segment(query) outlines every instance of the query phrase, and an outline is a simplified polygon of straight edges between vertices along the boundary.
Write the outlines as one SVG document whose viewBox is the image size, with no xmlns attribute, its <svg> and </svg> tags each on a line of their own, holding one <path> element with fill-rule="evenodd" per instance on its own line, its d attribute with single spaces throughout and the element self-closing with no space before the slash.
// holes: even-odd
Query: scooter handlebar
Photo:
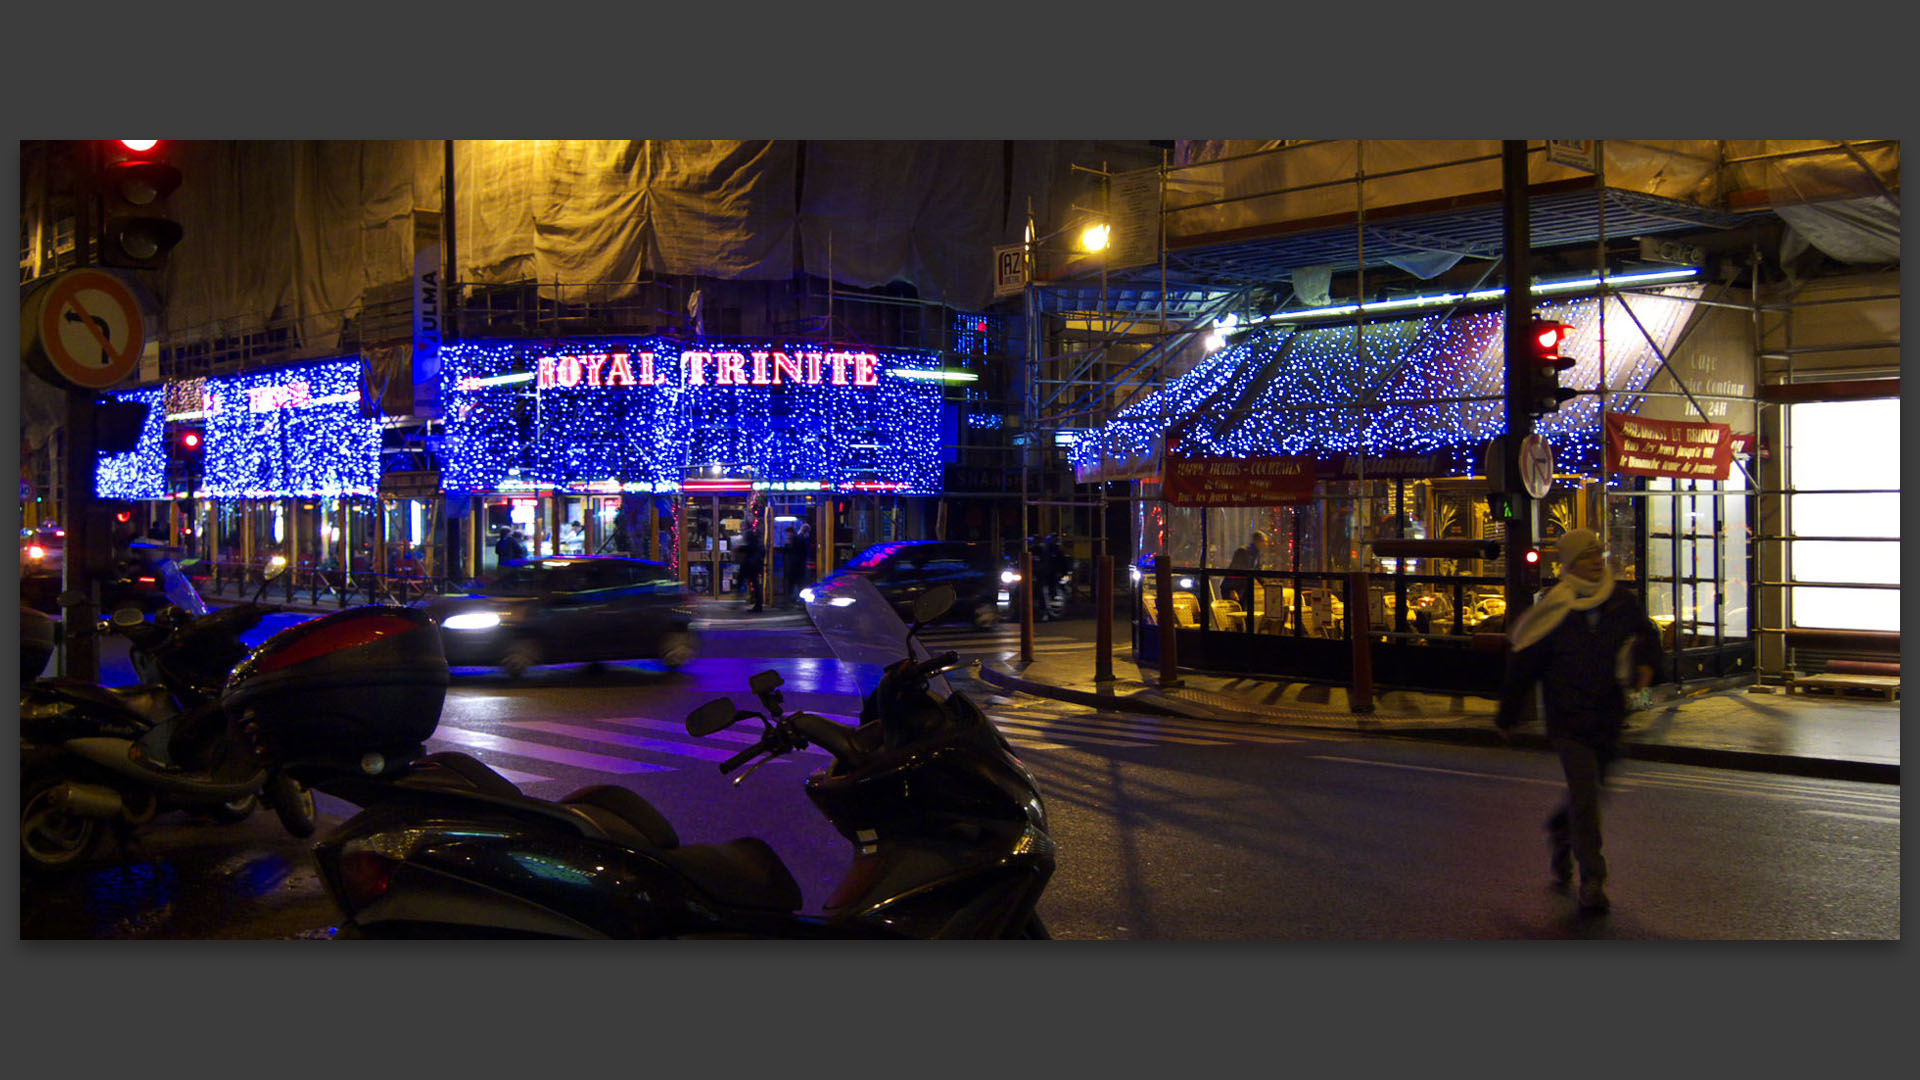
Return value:
<svg viewBox="0 0 1920 1080">
<path fill-rule="evenodd" d="M 721 774 L 726 774 L 739 768 L 766 749 L 763 743 L 756 743 L 727 759 L 719 763 L 718 768 Z"/>
</svg>

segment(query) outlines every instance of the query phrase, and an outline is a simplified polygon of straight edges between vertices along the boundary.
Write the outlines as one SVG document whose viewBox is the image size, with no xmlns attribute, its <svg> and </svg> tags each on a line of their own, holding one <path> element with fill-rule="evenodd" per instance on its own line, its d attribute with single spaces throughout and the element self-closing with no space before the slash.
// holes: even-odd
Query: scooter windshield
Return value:
<svg viewBox="0 0 1920 1080">
<path fill-rule="evenodd" d="M 208 610 L 204 601 L 173 560 L 165 560 L 159 565 L 164 594 L 172 604 L 195 617 L 207 615 Z"/>
<path fill-rule="evenodd" d="M 834 578 L 830 587 L 810 609 L 817 628 L 841 662 L 887 666 L 907 655 L 907 625 L 866 575 L 848 574 Z M 930 655 L 916 637 L 913 643 L 914 659 L 925 659 Z"/>
</svg>

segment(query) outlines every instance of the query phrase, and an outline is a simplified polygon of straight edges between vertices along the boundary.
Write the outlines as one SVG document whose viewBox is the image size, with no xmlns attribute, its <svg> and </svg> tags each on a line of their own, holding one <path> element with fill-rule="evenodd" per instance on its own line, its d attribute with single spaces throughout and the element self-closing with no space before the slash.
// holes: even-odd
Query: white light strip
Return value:
<svg viewBox="0 0 1920 1080">
<path fill-rule="evenodd" d="M 890 369 L 890 374 L 901 378 L 925 381 L 935 381 L 955 383 L 969 383 L 978 381 L 977 373 L 967 372 L 903 368 Z"/>
<path fill-rule="evenodd" d="M 524 372 L 484 378 L 466 378 L 459 381 L 456 388 L 463 389 L 469 389 L 488 386 L 503 385 L 531 381 L 537 377 L 537 372 Z"/>
<path fill-rule="evenodd" d="M 1251 320 L 1252 324 L 1354 314 L 1358 312 L 1371 314 L 1398 309 L 1490 300 L 1504 297 L 1506 290 L 1501 287 L 1467 293 L 1453 293 L 1404 298 L 1359 305 L 1343 305 L 1289 312 L 1277 312 L 1267 317 Z M 1606 285 L 1617 287 L 1628 285 L 1678 281 L 1696 276 L 1699 271 L 1693 267 L 1668 271 L 1656 271 L 1605 278 Z M 1597 287 L 1603 283 L 1600 277 L 1589 277 L 1577 280 L 1532 284 L 1530 293 L 1557 293 Z"/>
</svg>

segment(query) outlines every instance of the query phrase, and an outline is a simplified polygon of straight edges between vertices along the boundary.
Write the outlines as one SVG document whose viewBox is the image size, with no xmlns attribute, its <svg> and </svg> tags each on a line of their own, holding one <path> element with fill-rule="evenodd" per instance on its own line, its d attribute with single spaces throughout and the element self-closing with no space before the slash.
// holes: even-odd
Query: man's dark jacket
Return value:
<svg viewBox="0 0 1920 1080">
<path fill-rule="evenodd" d="M 1626 716 L 1625 693 L 1616 676 L 1617 655 L 1630 638 L 1634 640 L 1632 665 L 1659 669 L 1662 655 L 1659 632 L 1631 590 L 1617 583 L 1608 599 L 1590 611 L 1569 611 L 1557 627 L 1539 642 L 1508 655 L 1506 678 L 1496 725 L 1503 729 L 1517 725 L 1534 682 L 1543 683 L 1546 728 L 1549 735 L 1570 738 L 1609 751 L 1616 744 Z"/>
</svg>

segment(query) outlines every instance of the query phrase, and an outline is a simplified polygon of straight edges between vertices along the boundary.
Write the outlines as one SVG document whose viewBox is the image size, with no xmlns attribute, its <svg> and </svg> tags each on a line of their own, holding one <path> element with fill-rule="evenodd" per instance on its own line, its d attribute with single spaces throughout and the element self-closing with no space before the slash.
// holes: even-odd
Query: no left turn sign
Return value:
<svg viewBox="0 0 1920 1080">
<path fill-rule="evenodd" d="M 1524 489 L 1533 499 L 1543 499 L 1552 488 L 1554 476 L 1552 448 L 1546 440 L 1537 434 L 1530 434 L 1521 441 L 1518 457 L 1518 464 Z"/>
<path fill-rule="evenodd" d="M 122 382 L 135 372 L 146 339 L 142 307 L 131 286 L 119 276 L 101 270 L 85 268 L 61 274 L 29 300 L 38 307 L 31 315 L 31 324 L 41 355 L 59 378 L 76 387 L 98 391 Z"/>
</svg>

